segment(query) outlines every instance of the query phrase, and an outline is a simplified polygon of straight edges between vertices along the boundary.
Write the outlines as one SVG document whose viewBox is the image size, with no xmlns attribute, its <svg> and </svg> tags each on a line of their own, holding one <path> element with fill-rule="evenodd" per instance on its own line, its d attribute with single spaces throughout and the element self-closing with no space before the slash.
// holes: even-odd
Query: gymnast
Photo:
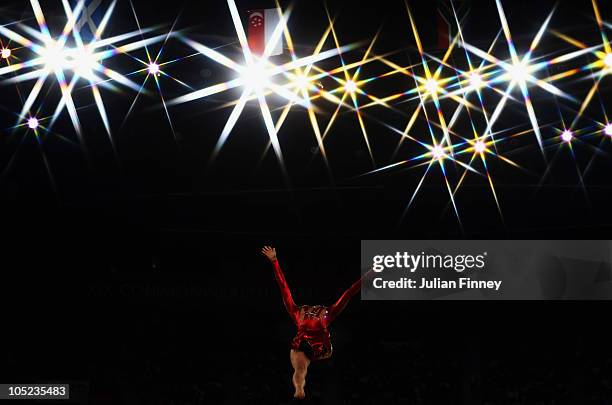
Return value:
<svg viewBox="0 0 612 405">
<path fill-rule="evenodd" d="M 328 307 L 320 305 L 296 305 L 277 259 L 276 251 L 273 247 L 265 246 L 261 251 L 270 261 L 273 265 L 275 277 L 281 291 L 283 301 L 287 311 L 297 327 L 297 333 L 291 343 L 290 358 L 294 371 L 292 380 L 295 388 L 294 398 L 305 399 L 304 387 L 308 367 L 312 361 L 318 361 L 330 358 L 332 354 L 332 346 L 328 327 L 342 311 L 353 296 L 361 289 L 361 278 L 357 281 L 332 305 Z"/>
</svg>

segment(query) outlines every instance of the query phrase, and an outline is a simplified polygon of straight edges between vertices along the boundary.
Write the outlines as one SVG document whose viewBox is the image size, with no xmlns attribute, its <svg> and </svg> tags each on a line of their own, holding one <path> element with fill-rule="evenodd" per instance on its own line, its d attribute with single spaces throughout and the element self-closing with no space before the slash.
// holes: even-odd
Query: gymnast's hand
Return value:
<svg viewBox="0 0 612 405">
<path fill-rule="evenodd" d="M 264 246 L 261 251 L 262 253 L 263 254 L 273 263 L 277 261 L 276 251 L 275 248 L 274 248 L 270 246 Z"/>
</svg>

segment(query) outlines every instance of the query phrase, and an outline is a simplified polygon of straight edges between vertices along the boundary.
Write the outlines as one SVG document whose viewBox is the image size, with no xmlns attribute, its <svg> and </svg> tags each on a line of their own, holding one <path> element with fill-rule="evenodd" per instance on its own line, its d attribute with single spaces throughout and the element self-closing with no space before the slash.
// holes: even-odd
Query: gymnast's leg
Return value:
<svg viewBox="0 0 612 405">
<path fill-rule="evenodd" d="M 294 369 L 293 380 L 293 384 L 295 388 L 295 392 L 294 397 L 300 399 L 305 399 L 305 393 L 304 389 L 306 381 L 305 380 L 308 368 L 310 361 L 306 355 L 301 351 L 294 350 L 292 349 L 290 353 L 290 357 L 292 365 Z"/>
</svg>

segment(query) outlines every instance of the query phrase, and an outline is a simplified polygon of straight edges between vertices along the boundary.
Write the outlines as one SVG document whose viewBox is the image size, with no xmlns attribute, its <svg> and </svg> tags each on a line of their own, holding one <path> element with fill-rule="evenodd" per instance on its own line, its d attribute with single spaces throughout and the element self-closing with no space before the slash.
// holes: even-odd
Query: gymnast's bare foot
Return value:
<svg viewBox="0 0 612 405">
<path fill-rule="evenodd" d="M 294 398 L 299 399 L 304 399 L 305 397 L 305 393 L 304 389 L 297 389 L 294 395 Z"/>
</svg>

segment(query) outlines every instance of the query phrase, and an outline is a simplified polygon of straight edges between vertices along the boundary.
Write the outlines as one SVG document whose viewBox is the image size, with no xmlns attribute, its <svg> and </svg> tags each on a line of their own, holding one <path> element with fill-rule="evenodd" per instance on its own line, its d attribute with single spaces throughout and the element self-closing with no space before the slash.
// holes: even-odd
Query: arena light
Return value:
<svg viewBox="0 0 612 405">
<path fill-rule="evenodd" d="M 432 78 L 428 80 L 427 80 L 424 86 L 428 94 L 431 95 L 437 94 L 440 90 L 440 85 L 439 83 L 436 79 Z"/>
<path fill-rule="evenodd" d="M 432 148 L 431 154 L 435 160 L 440 160 L 444 159 L 447 155 L 444 148 L 440 145 L 437 145 Z"/>
<path fill-rule="evenodd" d="M 273 73 L 267 70 L 265 64 L 264 66 L 265 61 L 260 61 L 249 65 L 242 71 L 241 76 L 244 85 L 253 89 L 265 89 L 271 85 L 271 80 Z"/>
<path fill-rule="evenodd" d="M 96 80 L 96 76 L 95 72 L 98 66 L 98 62 L 94 53 L 91 48 L 87 47 L 82 47 L 84 48 L 77 51 L 73 51 L 74 56 L 73 56 L 72 60 L 67 60 L 66 63 L 68 67 L 72 69 L 75 74 L 81 77 L 90 81 Z"/>
<path fill-rule="evenodd" d="M 242 87 L 242 93 L 237 101 L 233 103 L 234 107 L 223 129 L 211 156 L 212 163 L 224 145 L 249 101 L 254 99 L 258 101 L 261 114 L 269 136 L 272 147 L 276 155 L 286 180 L 288 180 L 276 127 L 267 100 L 268 95 L 275 94 L 291 102 L 309 108 L 310 102 L 284 86 L 278 85 L 273 82 L 273 78 L 280 76 L 286 76 L 297 69 L 313 65 L 319 61 L 331 58 L 351 49 L 355 48 L 355 44 L 341 47 L 309 56 L 295 59 L 282 65 L 276 65 L 269 60 L 269 56 L 285 30 L 289 12 L 284 13 L 274 31 L 263 55 L 259 58 L 251 52 L 239 12 L 234 0 L 227 0 L 228 6 L 244 59 L 243 63 L 238 63 L 217 51 L 187 38 L 182 38 L 186 43 L 204 56 L 234 71 L 239 77 L 198 90 L 168 102 L 169 105 L 177 105 L 218 94 L 234 88 Z"/>
<path fill-rule="evenodd" d="M 608 123 L 604 128 L 604 134 L 608 136 L 612 137 L 612 123 Z"/>
<path fill-rule="evenodd" d="M 312 79 L 302 73 L 300 73 L 293 76 L 292 83 L 294 88 L 300 91 L 306 91 L 310 89 L 312 84 Z"/>
<path fill-rule="evenodd" d="M 530 76 L 530 71 L 529 67 L 525 61 L 520 61 L 506 67 L 511 80 L 524 85 L 528 80 Z"/>
<path fill-rule="evenodd" d="M 39 124 L 39 123 L 38 119 L 34 117 L 30 117 L 27 121 L 27 125 L 29 129 L 35 130 L 38 128 Z"/>
<path fill-rule="evenodd" d="M 487 124 L 486 135 L 491 136 L 493 132 L 493 127 L 501 115 L 506 106 L 507 102 L 511 97 L 511 93 L 516 89 L 520 90 L 525 108 L 526 108 L 531 125 L 541 150 L 544 154 L 544 148 L 540 125 L 530 95 L 528 85 L 533 84 L 556 96 L 574 99 L 545 80 L 540 80 L 534 76 L 536 72 L 543 70 L 549 65 L 548 61 L 532 63 L 533 54 L 547 31 L 554 12 L 554 8 L 549 14 L 534 37 L 528 51 L 520 56 L 515 46 L 504 9 L 500 0 L 496 0 L 497 9 L 510 56 L 510 62 L 501 60 L 486 52 L 468 44 L 463 44 L 464 48 L 471 53 L 500 67 L 503 73 L 492 79 L 492 83 L 509 82 L 503 96 L 495 108 Z"/>
<path fill-rule="evenodd" d="M 64 109 L 68 110 L 69 115 L 78 136 L 82 134 L 78 111 L 73 99 L 72 94 L 78 83 L 84 80 L 89 84 L 95 103 L 107 132 L 110 137 L 110 126 L 99 87 L 116 89 L 110 82 L 115 82 L 137 91 L 140 87 L 124 75 L 104 66 L 103 61 L 119 54 L 127 53 L 164 40 L 165 36 L 146 38 L 142 35 L 153 29 L 140 30 L 107 38 L 102 37 L 118 0 L 113 0 L 108 6 L 92 40 L 88 43 L 84 43 L 80 34 L 77 19 L 84 11 L 84 0 L 78 1 L 73 9 L 66 0 L 62 1 L 65 14 L 65 23 L 60 35 L 53 36 L 47 24 L 45 15 L 38 0 L 29 0 L 38 26 L 38 31 L 20 21 L 11 26 L 0 24 L 0 35 L 32 51 L 33 57 L 19 63 L 0 68 L 0 78 L 6 83 L 16 83 L 35 80 L 35 83 L 25 100 L 21 111 L 18 116 L 18 122 L 26 121 L 31 109 L 39 98 L 47 81 L 53 80 L 57 83 L 61 93 L 61 98 L 49 123 L 49 129 L 58 118 Z M 142 39 L 130 42 L 135 36 Z"/>
<path fill-rule="evenodd" d="M 480 154 L 484 153 L 487 149 L 486 143 L 484 141 L 480 140 L 474 144 L 474 151 L 479 154 Z"/>
<path fill-rule="evenodd" d="M 158 75 L 160 72 L 160 67 L 157 63 L 153 62 L 152 62 L 148 65 L 147 70 L 150 75 Z"/>
<path fill-rule="evenodd" d="M 10 58 L 12 54 L 12 53 L 11 49 L 7 48 L 2 48 L 0 54 L 1 58 L 6 59 Z"/>
<path fill-rule="evenodd" d="M 344 87 L 345 92 L 350 93 L 348 94 L 353 94 L 358 90 L 358 86 L 356 82 L 352 80 L 348 80 L 345 84 Z"/>
<path fill-rule="evenodd" d="M 476 72 L 471 72 L 468 77 L 469 85 L 472 90 L 476 90 L 482 88 L 484 85 L 484 81 L 481 74 L 480 74 Z"/>
<path fill-rule="evenodd" d="M 597 0 L 592 0 L 592 5 L 594 14 L 600 33 L 602 41 L 601 45 L 590 46 L 583 42 L 560 32 L 554 31 L 555 35 L 570 44 L 579 48 L 579 50 L 553 60 L 555 62 L 565 62 L 576 57 L 591 53 L 595 58 L 595 60 L 580 68 L 574 68 L 557 76 L 561 77 L 567 77 L 575 75 L 582 72 L 588 72 L 593 80 L 593 84 L 581 104 L 570 127 L 574 127 L 579 121 L 595 96 L 598 94 L 598 90 L 603 78 L 612 73 L 612 47 L 605 32 L 607 28 L 612 28 L 610 24 L 605 22 L 602 17 Z"/>
<path fill-rule="evenodd" d="M 569 130 L 564 130 L 561 135 L 561 139 L 566 143 L 570 143 L 573 140 L 574 136 L 573 132 Z"/>
<path fill-rule="evenodd" d="M 612 69 L 612 53 L 607 53 L 609 54 L 606 54 L 603 60 L 604 64 L 607 68 Z"/>
<path fill-rule="evenodd" d="M 40 54 L 44 68 L 49 74 L 68 68 L 69 66 L 68 49 L 59 41 L 51 40 L 41 49 Z"/>
</svg>

